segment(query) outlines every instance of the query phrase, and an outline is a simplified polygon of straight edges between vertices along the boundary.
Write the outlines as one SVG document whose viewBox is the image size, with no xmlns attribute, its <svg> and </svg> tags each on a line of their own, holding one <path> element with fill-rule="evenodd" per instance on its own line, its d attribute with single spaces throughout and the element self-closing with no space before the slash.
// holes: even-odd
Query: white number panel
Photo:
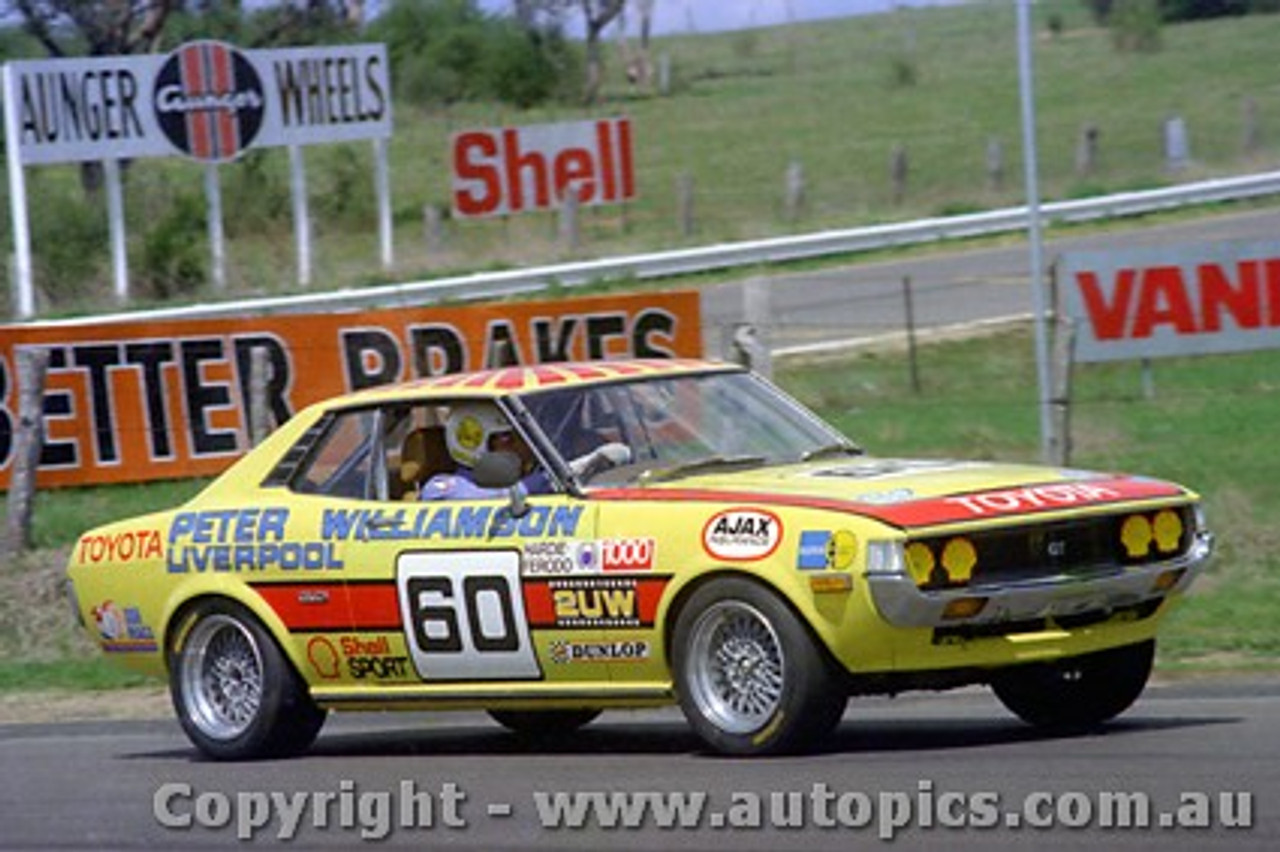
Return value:
<svg viewBox="0 0 1280 852">
<path fill-rule="evenodd" d="M 417 672 L 424 681 L 535 679 L 542 677 L 529 634 L 519 576 L 519 554 L 515 551 L 481 551 L 473 552 L 402 553 L 397 560 L 397 590 L 407 645 Z"/>
</svg>

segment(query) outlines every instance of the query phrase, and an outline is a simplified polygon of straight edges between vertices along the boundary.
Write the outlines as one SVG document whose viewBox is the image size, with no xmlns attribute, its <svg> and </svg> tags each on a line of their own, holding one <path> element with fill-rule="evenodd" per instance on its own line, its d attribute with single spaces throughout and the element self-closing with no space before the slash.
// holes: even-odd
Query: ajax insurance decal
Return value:
<svg viewBox="0 0 1280 852">
<path fill-rule="evenodd" d="M 723 511 L 710 518 L 704 527 L 702 537 L 705 551 L 714 558 L 735 561 L 750 561 L 762 559 L 770 555 L 777 549 L 782 537 L 782 523 L 779 517 L 771 512 L 756 509 L 739 508 Z"/>
</svg>

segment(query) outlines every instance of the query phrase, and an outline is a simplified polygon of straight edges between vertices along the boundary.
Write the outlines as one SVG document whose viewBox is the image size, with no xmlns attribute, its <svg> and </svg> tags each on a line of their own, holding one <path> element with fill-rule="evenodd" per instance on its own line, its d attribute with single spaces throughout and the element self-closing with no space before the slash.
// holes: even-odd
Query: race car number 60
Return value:
<svg viewBox="0 0 1280 852">
<path fill-rule="evenodd" d="M 397 559 L 397 584 L 400 612 L 408 647 L 417 672 L 424 681 L 464 679 L 533 679 L 542 676 L 531 642 L 519 582 L 519 554 L 513 550 L 466 553 L 403 553 Z"/>
</svg>

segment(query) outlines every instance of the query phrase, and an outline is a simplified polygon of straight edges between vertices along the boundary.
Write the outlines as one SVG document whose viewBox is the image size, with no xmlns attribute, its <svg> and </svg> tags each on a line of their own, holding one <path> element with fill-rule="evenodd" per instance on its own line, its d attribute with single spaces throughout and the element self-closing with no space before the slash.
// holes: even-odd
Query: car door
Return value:
<svg viewBox="0 0 1280 852">
<path fill-rule="evenodd" d="M 585 574 L 595 569 L 593 524 L 585 501 L 563 493 L 529 495 L 518 510 L 507 496 L 421 501 L 417 492 L 431 471 L 425 456 L 409 458 L 426 443 L 421 433 L 440 421 L 434 406 L 385 408 L 379 423 L 384 469 L 368 496 L 332 509 L 329 529 L 340 542 L 352 610 L 350 630 L 329 639 L 342 663 L 344 686 L 378 688 L 432 687 L 431 692 L 463 691 L 464 684 L 504 682 L 504 692 L 553 683 L 608 684 L 608 665 L 572 665 L 577 644 L 603 641 L 604 630 L 592 615 L 593 591 L 580 589 Z"/>
</svg>

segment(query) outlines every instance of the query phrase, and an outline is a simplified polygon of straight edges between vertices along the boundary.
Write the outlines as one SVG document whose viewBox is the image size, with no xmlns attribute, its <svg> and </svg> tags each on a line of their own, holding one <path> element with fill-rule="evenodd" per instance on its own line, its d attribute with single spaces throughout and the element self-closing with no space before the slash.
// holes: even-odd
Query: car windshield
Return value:
<svg viewBox="0 0 1280 852">
<path fill-rule="evenodd" d="M 648 378 L 610 384 L 545 391 L 523 397 L 522 402 L 563 458 L 570 462 L 606 444 L 625 444 L 630 461 L 593 473 L 593 484 L 610 484 L 671 478 L 698 473 L 734 470 L 779 463 L 792 463 L 831 453 L 858 453 L 858 448 L 808 410 L 759 377 L 746 372 L 723 372 L 663 378 Z"/>
</svg>

